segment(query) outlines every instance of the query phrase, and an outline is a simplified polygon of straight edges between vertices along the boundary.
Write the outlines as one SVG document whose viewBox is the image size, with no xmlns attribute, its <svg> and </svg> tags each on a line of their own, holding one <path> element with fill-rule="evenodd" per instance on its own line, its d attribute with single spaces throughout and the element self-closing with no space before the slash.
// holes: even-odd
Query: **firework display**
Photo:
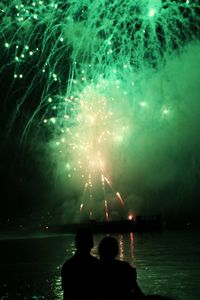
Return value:
<svg viewBox="0 0 200 300">
<path fill-rule="evenodd" d="M 188 99 L 184 96 L 188 88 L 196 90 L 198 70 L 186 75 L 199 62 L 200 5 L 199 1 L 189 0 L 180 1 L 166 0 L 142 0 L 126 1 L 122 0 L 80 1 L 17 0 L 9 1 L 5 0 L 0 2 L 1 26 L 1 66 L 0 71 L 3 81 L 9 80 L 9 87 L 5 92 L 4 103 L 12 102 L 17 113 L 8 120 L 10 126 L 14 125 L 19 115 L 26 115 L 22 121 L 20 137 L 22 144 L 33 130 L 38 137 L 45 134 L 50 155 L 49 160 L 54 159 L 68 187 L 74 180 L 80 188 L 79 213 L 87 212 L 92 219 L 95 210 L 103 213 L 106 220 L 110 219 L 110 204 L 113 198 L 123 207 L 126 202 L 118 191 L 123 191 L 123 178 L 135 178 L 137 173 L 142 173 L 144 169 L 147 178 L 152 171 L 152 160 L 161 161 L 168 148 L 172 148 L 175 142 L 182 147 L 190 134 L 183 136 L 173 136 L 175 132 L 181 132 L 184 117 L 192 121 L 195 128 L 199 109 L 196 105 L 198 94 L 194 92 L 190 99 L 190 107 L 194 113 L 192 118 L 188 112 Z M 170 167 L 173 163 L 169 162 L 169 167 L 164 181 L 168 181 L 167 176 L 171 178 Z M 186 72 L 179 74 L 183 61 Z M 155 182 L 160 180 L 163 176 L 157 173 Z M 185 82 L 185 90 L 181 87 L 180 82 Z M 163 172 L 159 164 L 158 169 Z"/>
</svg>

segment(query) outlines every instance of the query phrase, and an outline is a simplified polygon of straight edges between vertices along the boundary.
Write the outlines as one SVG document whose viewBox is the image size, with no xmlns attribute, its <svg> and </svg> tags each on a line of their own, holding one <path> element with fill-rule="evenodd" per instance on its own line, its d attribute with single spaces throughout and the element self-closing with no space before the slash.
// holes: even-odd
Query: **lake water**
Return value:
<svg viewBox="0 0 200 300">
<path fill-rule="evenodd" d="M 118 234 L 113 235 L 118 239 L 120 246 L 120 250 L 119 259 L 126 260 L 137 267 L 138 281 L 141 288 L 145 294 L 158 294 L 169 296 L 173 299 L 192 300 L 200 300 L 200 238 L 199 233 L 191 230 L 179 231 L 172 231 L 167 231 L 154 233 Z M 62 296 L 60 274 L 60 269 L 65 260 L 71 256 L 75 250 L 74 245 L 74 235 L 65 235 L 57 236 L 38 236 L 20 239 L 18 238 L 6 239 L 2 237 L 0 241 L 0 264 L 1 268 L 0 285 L 0 299 L 28 299 L 34 299 L 61 300 Z M 97 245 L 104 235 L 95 235 L 95 246 L 92 253 L 97 256 Z"/>
</svg>

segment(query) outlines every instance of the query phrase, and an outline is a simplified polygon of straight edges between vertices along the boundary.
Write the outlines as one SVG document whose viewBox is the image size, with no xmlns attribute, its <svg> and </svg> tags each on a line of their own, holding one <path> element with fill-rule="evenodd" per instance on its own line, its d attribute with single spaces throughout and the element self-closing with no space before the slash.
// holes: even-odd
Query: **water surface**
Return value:
<svg viewBox="0 0 200 300">
<path fill-rule="evenodd" d="M 157 294 L 168 295 L 174 299 L 191 300 L 200 300 L 200 294 L 199 290 L 200 282 L 199 276 L 200 272 L 200 239 L 198 233 L 191 230 L 181 231 L 171 231 L 173 230 L 156 233 L 118 234 L 113 235 L 119 240 L 120 247 L 119 259 L 126 260 L 137 267 L 138 281 L 141 288 L 147 294 Z M 0 241 L 0 262 L 1 268 L 0 291 L 1 300 L 6 299 L 12 300 L 19 299 L 33 299 L 62 300 L 62 295 L 60 273 L 61 267 L 65 260 L 71 256 L 75 251 L 74 244 L 74 235 L 69 235 L 39 236 L 23 238 L 2 238 Z M 94 255 L 98 256 L 97 245 L 104 235 L 95 235 L 95 246 L 92 251 Z"/>
</svg>

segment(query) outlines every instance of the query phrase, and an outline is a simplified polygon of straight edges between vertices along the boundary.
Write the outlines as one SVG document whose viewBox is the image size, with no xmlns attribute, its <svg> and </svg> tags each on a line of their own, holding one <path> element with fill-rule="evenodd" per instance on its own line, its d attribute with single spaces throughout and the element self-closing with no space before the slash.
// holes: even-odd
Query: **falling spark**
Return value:
<svg viewBox="0 0 200 300">
<path fill-rule="evenodd" d="M 116 195 L 120 201 L 123 206 L 124 204 L 124 202 L 119 192 L 117 192 Z"/>
</svg>

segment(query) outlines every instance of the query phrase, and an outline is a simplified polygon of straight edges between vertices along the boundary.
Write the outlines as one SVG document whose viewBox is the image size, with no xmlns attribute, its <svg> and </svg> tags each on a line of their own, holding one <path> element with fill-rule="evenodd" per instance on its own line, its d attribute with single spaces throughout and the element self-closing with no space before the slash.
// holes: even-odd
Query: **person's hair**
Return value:
<svg viewBox="0 0 200 300">
<path fill-rule="evenodd" d="M 75 239 L 75 245 L 77 249 L 78 250 L 85 251 L 89 251 L 93 248 L 94 244 L 92 232 L 87 228 L 86 228 L 82 227 L 84 228 L 79 228 L 77 231 Z"/>
<path fill-rule="evenodd" d="M 107 260 L 108 259 L 114 259 L 118 254 L 119 250 L 118 241 L 113 237 L 108 236 L 104 238 L 103 238 L 99 245 L 98 251 L 101 259 Z"/>
</svg>

